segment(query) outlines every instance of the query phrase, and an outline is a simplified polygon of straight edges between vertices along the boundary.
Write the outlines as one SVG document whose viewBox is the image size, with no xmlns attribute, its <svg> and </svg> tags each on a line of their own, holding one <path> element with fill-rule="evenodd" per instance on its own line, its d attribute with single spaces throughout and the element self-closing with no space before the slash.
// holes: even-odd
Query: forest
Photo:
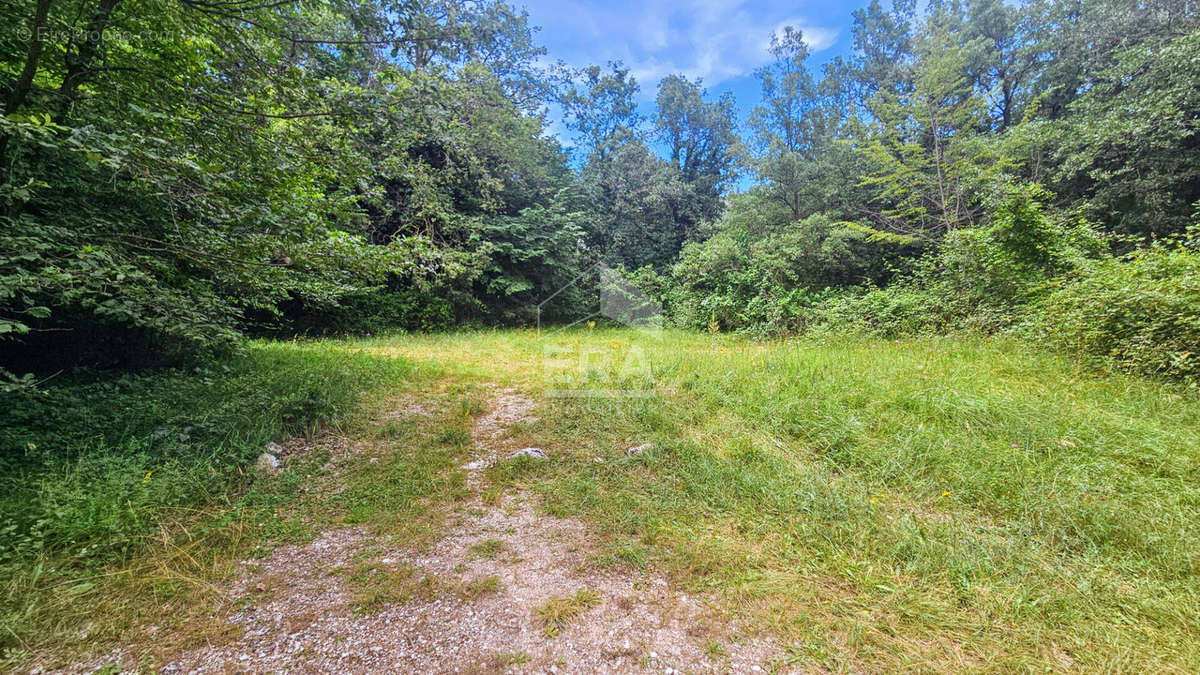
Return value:
<svg viewBox="0 0 1200 675">
<path fill-rule="evenodd" d="M 746 117 L 733 97 L 681 72 L 644 91 L 629 63 L 570 64 L 545 50 L 526 10 L 501 0 L 9 0 L 0 9 L 0 597 L 0 667 L 83 658 L 45 650 L 98 606 L 130 618 L 105 637 L 71 638 L 81 651 L 125 640 L 150 611 L 129 598 L 192 604 L 201 578 L 249 551 L 315 536 L 316 524 L 373 522 L 384 509 L 422 523 L 430 503 L 466 500 L 453 475 L 495 400 L 480 378 L 532 392 L 543 388 L 534 326 L 627 353 L 634 336 L 609 318 L 583 324 L 602 289 L 588 272 L 603 264 L 661 309 L 669 346 L 648 346 L 652 401 L 547 401 L 559 423 L 530 445 L 631 444 L 650 433 L 659 449 L 630 483 L 588 474 L 587 461 L 493 470 L 494 489 L 541 495 L 550 510 L 622 533 L 617 558 L 746 600 L 726 558 L 700 556 L 683 523 L 699 513 L 725 512 L 739 542 L 795 529 L 791 487 L 771 482 L 792 465 L 752 447 L 750 425 L 762 425 L 793 453 L 819 452 L 803 480 L 828 528 L 809 549 L 840 589 L 859 588 L 887 616 L 924 617 L 921 651 L 872 628 L 855 650 L 825 622 L 763 628 L 791 644 L 773 667 L 880 671 L 918 663 L 934 670 L 1054 668 L 1187 671 L 1200 666 L 1200 605 L 1184 590 L 1200 573 L 1196 544 L 1200 342 L 1200 9 L 1193 0 L 875 0 L 852 12 L 852 51 L 817 65 L 802 28 L 786 26 L 769 37 L 769 57 L 754 73 L 761 96 Z M 444 429 L 388 430 L 423 448 L 399 478 L 354 478 L 359 501 L 314 516 L 292 492 L 320 472 L 299 459 L 268 479 L 248 469 L 265 445 L 338 433 L 384 434 L 371 420 L 392 393 L 424 389 L 455 399 Z M 960 497 L 967 523 L 1029 522 L 1006 532 L 1012 551 L 972 538 L 970 561 L 897 551 L 967 534 L 924 530 L 882 552 L 834 514 L 879 524 L 814 486 L 853 477 L 864 503 Z M 1007 604 L 970 638 L 944 628 L 986 603 L 968 590 L 984 576 L 1010 601 L 1031 574 L 1044 593 L 1105 568 L 1143 589 L 1092 576 L 1084 606 L 1055 596 L 1035 621 Z M 696 459 L 683 422 L 665 420 L 680 406 L 735 417 L 749 426 L 715 442 L 725 454 Z M 826 383 L 833 353 L 860 376 L 772 403 L 743 366 Z M 889 369 L 925 353 L 954 389 L 938 408 L 929 389 L 897 404 L 909 382 Z M 945 607 L 879 605 L 878 587 L 902 587 L 908 577 L 946 589 Z M 1014 489 L 1020 474 L 1039 487 L 1091 469 L 1051 504 Z M 668 469 L 708 487 L 664 498 L 656 471 Z M 1088 404 L 1058 419 L 1047 406 L 1077 385 Z M 650 517 L 625 511 L 655 494 L 682 509 Z M 892 564 L 893 576 L 855 576 L 846 557 Z M 841 406 L 801 422 L 789 416 L 805 398 Z M 1045 444 L 1016 474 L 1002 475 L 1008 453 Z M 600 405 L 616 426 L 583 432 L 586 407 Z M 245 540 L 228 532 L 265 519 L 276 524 Z M 1070 568 L 1063 578 L 1037 577 L 1048 559 Z M 798 559 L 779 552 L 763 569 L 786 569 Z M 951 437 L 969 456 L 938 455 Z M 728 373 L 694 358 L 710 349 Z M 870 409 L 880 413 L 875 426 L 854 427 Z M 1051 643 L 1033 635 L 1069 624 Z M 1103 586 L 1129 602 L 1097 600 Z M 989 440 L 976 448 L 970 419 Z M 495 355 L 493 376 L 479 351 Z"/>
<path fill-rule="evenodd" d="M 4 202 L 0 297 L 8 388 L 69 365 L 146 365 L 227 347 L 246 335 L 317 335 L 533 323 L 531 308 L 595 261 L 623 270 L 663 304 L 677 326 L 776 335 L 827 325 L 859 327 L 884 334 L 969 327 L 990 332 L 1020 328 L 1087 357 L 1142 372 L 1194 379 L 1199 365 L 1194 229 L 1200 189 L 1196 9 L 1190 2 L 936 2 L 918 14 L 915 2 L 873 3 L 854 13 L 854 54 L 813 73 L 802 33 L 783 30 L 771 40 L 771 63 L 757 72 L 763 100 L 743 125 L 730 101 L 679 75 L 661 80 L 650 116 L 634 103 L 640 86 L 620 62 L 575 69 L 548 60 L 524 14 L 501 2 L 368 3 L 355 9 L 244 3 L 10 3 L 4 17 L 5 114 L 0 145 Z M 561 111 L 576 143 L 568 150 L 547 130 L 548 107 Z M 580 300 L 565 294 L 547 312 L 562 316 Z"/>
</svg>

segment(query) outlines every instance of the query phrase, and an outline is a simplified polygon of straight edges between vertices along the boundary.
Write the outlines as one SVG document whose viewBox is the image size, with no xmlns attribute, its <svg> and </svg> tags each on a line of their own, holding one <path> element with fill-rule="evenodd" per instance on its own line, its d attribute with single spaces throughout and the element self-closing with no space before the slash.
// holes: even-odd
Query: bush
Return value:
<svg viewBox="0 0 1200 675">
<path fill-rule="evenodd" d="M 1131 372 L 1165 375 L 1182 379 L 1195 386 L 1200 382 L 1200 235 L 1200 230 L 1194 227 L 1186 238 L 1158 243 L 1120 259 L 1107 258 L 1089 262 L 1080 275 L 1063 281 L 1045 298 L 1031 307 L 1024 327 L 1029 334 L 1040 341 L 1065 348 L 1091 361 L 1107 364 Z"/>
<path fill-rule="evenodd" d="M 918 260 L 908 275 L 886 289 L 846 296 L 826 309 L 826 320 L 833 325 L 846 325 L 882 335 L 967 329 L 992 332 L 1012 326 L 1021 314 L 1021 308 L 1050 292 L 1054 280 L 1081 268 L 1086 262 L 1104 254 L 1107 243 L 1085 223 L 1046 215 L 1039 201 L 1048 196 L 1039 186 L 1029 185 L 1008 189 L 993 201 L 989 226 L 952 231 L 946 235 L 937 248 Z"/>
<path fill-rule="evenodd" d="M 332 305 L 304 306 L 300 302 L 283 307 L 286 320 L 282 332 L 306 335 L 351 335 L 369 333 L 380 333 L 390 329 L 421 331 L 439 330 L 449 327 L 455 318 L 451 301 L 432 292 L 415 289 L 390 290 L 373 288 L 347 296 Z"/>
<path fill-rule="evenodd" d="M 673 320 L 682 327 L 704 328 L 715 322 L 718 328 L 765 335 L 800 330 L 812 323 L 817 308 L 835 293 L 829 289 L 868 282 L 880 272 L 879 256 L 872 251 L 865 234 L 833 223 L 828 217 L 818 214 L 757 238 L 748 229 L 737 227 L 723 230 L 704 242 L 688 244 L 672 272 L 672 287 L 668 297 Z"/>
<path fill-rule="evenodd" d="M 836 298 L 825 307 L 822 314 L 826 326 L 836 328 L 850 328 L 885 337 L 922 333 L 940 327 L 943 322 L 937 311 L 936 298 L 916 287 L 909 285 L 899 285 L 885 289 L 869 289 L 861 293 L 846 293 Z"/>
<path fill-rule="evenodd" d="M 1106 247 L 1104 240 L 1085 223 L 1046 215 L 1040 202 L 1050 196 L 1036 184 L 1010 188 L 993 201 L 989 226 L 985 228 L 958 230 L 948 234 L 934 255 L 928 258 L 919 270 L 918 279 L 934 290 L 943 302 L 965 316 L 980 310 L 1005 310 L 999 313 L 1007 316 L 1011 308 L 1025 303 L 1044 289 L 1047 282 L 1077 268 L 1082 261 L 1102 254 Z"/>
</svg>

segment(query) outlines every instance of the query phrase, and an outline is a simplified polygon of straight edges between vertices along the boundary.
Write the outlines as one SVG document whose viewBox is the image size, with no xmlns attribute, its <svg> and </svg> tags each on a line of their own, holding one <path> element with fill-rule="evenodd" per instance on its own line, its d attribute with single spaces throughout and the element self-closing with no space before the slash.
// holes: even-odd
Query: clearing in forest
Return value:
<svg viewBox="0 0 1200 675">
<path fill-rule="evenodd" d="M 827 670 L 1145 670 L 1186 672 L 1200 664 L 1200 602 L 1194 593 L 1200 522 L 1200 401 L 1179 387 L 1129 377 L 1093 374 L 1005 340 L 944 337 L 892 342 L 842 336 L 758 343 L 731 337 L 607 330 L 543 336 L 519 331 L 373 339 L 344 346 L 414 363 L 413 375 L 371 404 L 374 416 L 354 430 L 284 444 L 283 472 L 261 480 L 291 486 L 257 527 L 267 534 L 208 584 L 201 603 L 173 618 L 147 611 L 116 649 L 76 662 L 76 671 L 112 663 L 180 671 L 372 670 L 525 672 Z"/>
</svg>

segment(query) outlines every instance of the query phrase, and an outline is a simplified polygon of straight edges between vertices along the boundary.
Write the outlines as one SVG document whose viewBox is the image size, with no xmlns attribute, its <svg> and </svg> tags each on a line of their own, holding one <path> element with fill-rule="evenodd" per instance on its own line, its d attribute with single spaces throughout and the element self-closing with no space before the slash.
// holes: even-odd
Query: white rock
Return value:
<svg viewBox="0 0 1200 675">
<path fill-rule="evenodd" d="M 654 443 L 645 443 L 643 444 L 629 447 L 626 451 L 626 455 L 631 456 L 639 455 L 646 451 L 655 448 Z"/>
<path fill-rule="evenodd" d="M 280 460 L 276 455 L 269 452 L 264 452 L 258 458 L 256 462 L 256 467 L 259 471 L 270 474 L 278 472 L 280 465 Z M 268 448 L 275 445 L 271 443 Z"/>
<path fill-rule="evenodd" d="M 463 465 L 460 467 L 464 470 L 477 470 L 482 469 L 487 467 L 488 465 L 487 461 L 480 459 Z"/>
<path fill-rule="evenodd" d="M 527 447 L 519 450 L 508 456 L 508 458 L 511 459 L 524 456 L 536 459 L 545 459 L 548 457 L 542 449 L 534 447 Z"/>
</svg>

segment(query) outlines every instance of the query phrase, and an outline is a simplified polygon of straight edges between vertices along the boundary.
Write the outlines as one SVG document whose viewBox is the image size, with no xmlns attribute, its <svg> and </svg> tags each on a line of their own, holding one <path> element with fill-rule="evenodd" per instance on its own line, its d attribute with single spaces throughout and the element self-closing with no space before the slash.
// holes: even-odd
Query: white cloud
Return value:
<svg viewBox="0 0 1200 675">
<path fill-rule="evenodd" d="M 619 59 L 629 67 L 642 85 L 644 95 L 652 96 L 659 80 L 670 73 L 680 73 L 692 78 L 703 78 L 707 84 L 713 85 L 729 78 L 747 74 L 768 61 L 767 47 L 772 34 L 788 24 L 803 31 L 813 53 L 833 46 L 838 34 L 836 29 L 820 26 L 802 17 L 788 15 L 769 7 L 770 3 L 752 3 L 746 0 L 627 0 L 589 4 L 576 0 L 536 0 L 529 4 L 532 20 L 543 27 L 542 39 L 548 43 L 552 56 L 559 56 L 578 65 Z"/>
</svg>

